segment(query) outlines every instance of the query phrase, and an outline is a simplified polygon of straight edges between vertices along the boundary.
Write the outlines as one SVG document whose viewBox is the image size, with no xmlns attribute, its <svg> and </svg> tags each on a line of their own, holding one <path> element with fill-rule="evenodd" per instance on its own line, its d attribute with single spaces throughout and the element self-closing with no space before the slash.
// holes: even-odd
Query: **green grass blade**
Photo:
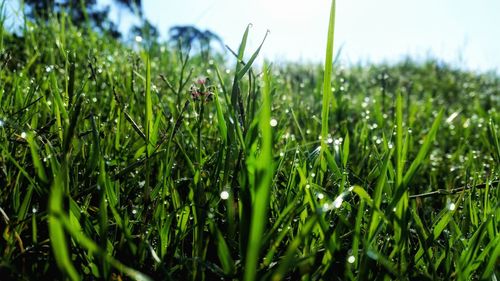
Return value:
<svg viewBox="0 0 500 281">
<path fill-rule="evenodd" d="M 347 168 L 347 164 L 349 155 L 349 147 L 350 145 L 349 134 L 347 133 L 344 140 L 343 147 L 342 158 L 342 162 L 344 170 Z"/>
<path fill-rule="evenodd" d="M 274 171 L 272 148 L 272 131 L 270 123 L 271 119 L 271 107 L 270 70 L 265 67 L 264 76 L 264 86 L 262 94 L 262 107 L 259 119 L 259 126 L 262 137 L 260 151 L 256 162 L 249 164 L 254 166 L 254 194 L 253 199 L 252 214 L 245 266 L 244 281 L 250 281 L 255 280 L 256 276 L 261 247 L 261 240 L 263 236 L 265 224 L 266 224 L 269 205 L 269 199 Z"/>
<path fill-rule="evenodd" d="M 63 163 L 60 171 L 56 177 L 52 185 L 49 200 L 49 218 L 48 222 L 49 230 L 49 235 L 51 244 L 55 259 L 60 270 L 68 276 L 72 280 L 80 280 L 80 277 L 73 264 L 71 258 L 68 245 L 66 241 L 63 224 L 61 221 L 61 217 L 64 211 L 62 207 L 63 205 L 64 191 L 66 188 L 65 179 L 67 171 L 67 165 Z"/>
<path fill-rule="evenodd" d="M 211 222 L 210 227 L 212 233 L 216 239 L 217 248 L 217 252 L 219 259 L 220 260 L 225 274 L 229 275 L 234 274 L 234 273 L 236 269 L 235 263 L 231 256 L 231 253 L 225 239 L 223 235 L 220 231 L 215 225 L 216 224 L 212 223 Z"/>
<path fill-rule="evenodd" d="M 48 183 L 48 178 L 46 172 L 45 173 L 45 168 L 40 158 L 39 153 L 39 148 L 35 141 L 35 139 L 32 133 L 28 133 L 27 137 L 27 141 L 29 145 L 31 153 L 32 160 L 37 174 L 40 180 L 45 183 Z"/>
<path fill-rule="evenodd" d="M 408 185 L 416 172 L 421 165 L 428 154 L 433 143 L 436 138 L 437 132 L 443 116 L 444 110 L 442 109 L 439 113 L 432 125 L 430 130 L 425 139 L 416 157 L 411 164 L 404 176 L 403 181 L 403 186 L 408 186 Z"/>
<path fill-rule="evenodd" d="M 224 116 L 217 91 L 213 94 L 215 95 L 214 100 L 214 102 L 216 106 L 217 118 L 219 133 L 224 143 L 227 143 L 227 126 L 225 121 Z"/>
<path fill-rule="evenodd" d="M 380 169 L 380 174 L 377 180 L 373 197 L 374 205 L 375 208 L 380 208 L 383 198 L 383 191 L 387 181 L 387 172 L 389 165 L 391 157 L 391 153 L 387 153 L 383 159 L 382 166 Z M 368 241 L 372 241 L 374 237 L 376 231 L 379 226 L 380 221 L 380 217 L 378 213 L 373 210 L 372 209 L 372 213 L 369 225 L 368 237 Z"/>
<path fill-rule="evenodd" d="M 236 73 L 238 73 L 241 67 L 241 63 L 243 60 L 244 53 L 245 51 L 249 33 L 249 30 L 252 25 L 250 24 L 248 24 L 243 35 L 238 51 L 237 57 L 238 61 L 236 68 Z"/>
<path fill-rule="evenodd" d="M 151 137 L 152 139 L 154 121 L 153 116 L 153 109 L 151 91 L 151 63 L 148 55 L 146 64 L 145 95 L 145 119 L 144 124 L 146 139 L 146 145 L 149 145 Z M 148 154 L 153 147 L 148 147 Z"/>
<path fill-rule="evenodd" d="M 495 245 L 494 249 L 492 251 L 491 249 L 491 254 L 488 259 L 485 269 L 481 277 L 481 280 L 491 280 L 493 275 L 495 271 L 495 268 L 498 272 L 498 260 L 500 256 L 500 236 L 497 236 L 496 239 L 492 240 L 489 245 Z"/>
<path fill-rule="evenodd" d="M 151 281 L 152 279 L 146 275 L 138 271 L 126 266 L 122 263 L 114 258 L 101 248 L 92 240 L 83 233 L 80 226 L 76 222 L 72 222 L 66 215 L 60 215 L 59 218 L 61 224 L 68 233 L 76 240 L 78 244 L 92 253 L 103 257 L 114 267 L 121 272 L 125 273 L 127 275 L 131 278 L 138 281 Z"/>
<path fill-rule="evenodd" d="M 304 224 L 300 230 L 300 234 L 294 238 L 287 248 L 286 252 L 282 261 L 281 261 L 279 266 L 272 276 L 271 280 L 275 281 L 282 280 L 287 272 L 290 270 L 295 259 L 295 257 L 298 248 L 305 240 L 310 234 L 317 222 L 317 216 L 315 215 L 308 218 L 307 222 Z"/>
<path fill-rule="evenodd" d="M 332 0 L 331 4 L 329 24 L 328 26 L 327 45 L 325 59 L 325 64 L 323 84 L 323 96 L 322 103 L 321 124 L 322 124 L 321 135 L 322 139 L 321 144 L 321 153 L 320 157 L 321 169 L 325 172 L 327 164 L 325 160 L 324 151 L 328 149 L 326 141 L 328 136 L 329 128 L 328 119 L 329 121 L 329 110 L 332 105 L 332 110 L 336 110 L 336 103 L 335 99 L 332 94 L 331 83 L 332 78 L 333 58 L 334 35 L 335 23 L 336 0 Z"/>
<path fill-rule="evenodd" d="M 442 210 L 440 215 L 438 215 L 439 219 L 439 220 L 434 223 L 434 225 L 432 233 L 433 240 L 436 240 L 441 234 L 450 222 L 452 219 L 456 209 L 457 208 L 460 201 L 463 196 L 463 193 L 455 203 L 452 203 L 454 207 L 451 211 L 448 205 L 443 211 Z"/>
<path fill-rule="evenodd" d="M 245 65 L 238 71 L 236 75 L 236 79 L 239 80 L 243 78 L 243 77 L 248 71 L 257 57 L 269 33 L 267 31 L 261 43 L 254 53 L 253 53 L 251 57 Z"/>
</svg>

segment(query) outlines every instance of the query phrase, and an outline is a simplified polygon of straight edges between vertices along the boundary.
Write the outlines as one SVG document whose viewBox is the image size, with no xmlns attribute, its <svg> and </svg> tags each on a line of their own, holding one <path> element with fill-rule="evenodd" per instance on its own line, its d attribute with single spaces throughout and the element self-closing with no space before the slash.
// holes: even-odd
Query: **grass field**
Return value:
<svg viewBox="0 0 500 281">
<path fill-rule="evenodd" d="M 137 44 L 132 48 L 103 35 L 74 27 L 63 16 L 45 24 L 26 22 L 20 36 L 7 31 L 2 17 L 0 33 L 1 66 L 0 80 L 0 279 L 5 280 L 292 280 L 497 280 L 500 275 L 500 137 L 500 77 L 494 74 L 481 74 L 455 69 L 437 61 L 415 62 L 408 60 L 397 64 L 343 68 L 333 60 L 334 8 L 333 4 L 324 65 L 262 63 L 260 67 L 251 67 L 260 50 L 246 50 L 247 37 L 266 37 L 262 34 L 253 34 L 250 27 L 243 31 L 242 41 L 228 60 L 219 54 L 191 54 L 163 43 Z"/>
</svg>

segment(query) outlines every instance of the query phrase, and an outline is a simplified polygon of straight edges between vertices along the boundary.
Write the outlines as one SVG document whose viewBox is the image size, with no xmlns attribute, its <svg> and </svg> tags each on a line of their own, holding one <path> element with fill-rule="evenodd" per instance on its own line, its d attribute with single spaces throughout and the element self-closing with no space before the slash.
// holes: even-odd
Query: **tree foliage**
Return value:
<svg viewBox="0 0 500 281">
<path fill-rule="evenodd" d="M 99 8 L 96 0 L 39 0 L 25 0 L 26 14 L 30 19 L 45 21 L 64 12 L 76 26 L 87 26 L 93 29 L 110 34 L 114 37 L 118 37 L 121 35 L 118 30 L 117 26 L 108 18 L 110 7 Z M 142 14 L 142 5 L 141 0 L 115 0 L 115 3 L 132 11 L 138 11 L 141 16 Z"/>
<path fill-rule="evenodd" d="M 191 49 L 198 42 L 199 49 L 202 54 L 206 56 L 210 52 L 211 48 L 211 43 L 216 42 L 223 46 L 223 43 L 220 37 L 216 34 L 209 30 L 202 31 L 194 26 L 188 25 L 184 25 L 180 26 L 175 26 L 169 29 L 169 33 L 170 41 L 177 43 L 179 48 L 186 49 Z"/>
</svg>

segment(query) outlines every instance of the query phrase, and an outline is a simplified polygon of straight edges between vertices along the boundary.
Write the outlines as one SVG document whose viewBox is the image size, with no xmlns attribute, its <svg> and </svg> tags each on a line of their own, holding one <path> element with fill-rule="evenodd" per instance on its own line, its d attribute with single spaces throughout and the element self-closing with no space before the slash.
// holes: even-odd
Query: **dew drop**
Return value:
<svg viewBox="0 0 500 281">
<path fill-rule="evenodd" d="M 276 127 L 278 122 L 277 121 L 277 120 L 273 118 L 273 119 L 270 120 L 270 123 L 271 127 Z"/>
<path fill-rule="evenodd" d="M 330 204 L 326 203 L 324 203 L 322 207 L 322 211 L 325 212 L 329 211 L 331 209 Z"/>
<path fill-rule="evenodd" d="M 343 202 L 343 196 L 341 195 L 339 196 L 335 199 L 333 203 L 333 207 L 337 209 L 340 208 Z"/>
<path fill-rule="evenodd" d="M 450 203 L 448 207 L 450 211 L 454 211 L 456 209 L 456 205 L 454 203 Z"/>
<path fill-rule="evenodd" d="M 347 260 L 350 264 L 353 264 L 355 261 L 355 257 L 352 255 L 350 255 Z"/>
<path fill-rule="evenodd" d="M 221 199 L 223 200 L 227 200 L 229 197 L 229 192 L 224 190 L 224 192 L 223 190 L 220 194 Z"/>
</svg>

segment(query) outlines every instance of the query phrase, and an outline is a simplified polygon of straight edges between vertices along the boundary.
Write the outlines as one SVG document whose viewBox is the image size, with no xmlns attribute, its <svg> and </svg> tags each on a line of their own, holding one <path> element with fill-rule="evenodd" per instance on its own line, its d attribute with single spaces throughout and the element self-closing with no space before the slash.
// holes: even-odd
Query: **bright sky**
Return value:
<svg viewBox="0 0 500 281">
<path fill-rule="evenodd" d="M 422 59 L 435 57 L 464 68 L 483 71 L 494 69 L 500 72 L 500 0 L 337 0 L 337 11 L 335 37 L 335 51 L 342 47 L 341 59 L 344 63 L 396 61 L 410 54 L 413 58 Z M 171 26 L 192 24 L 201 29 L 209 29 L 222 37 L 226 44 L 236 50 L 244 30 L 248 23 L 254 24 L 250 34 L 250 48 L 255 49 L 262 39 L 267 29 L 271 32 L 262 50 L 262 55 L 270 59 L 280 59 L 310 61 L 322 61 L 324 57 L 330 4 L 329 0 L 160 0 L 143 0 L 143 7 L 147 18 L 166 36 L 168 30 Z M 114 11 L 114 17 L 121 13 L 121 26 L 130 25 L 130 13 Z M 98 0 L 102 4 L 109 3 L 113 0 Z"/>
</svg>

